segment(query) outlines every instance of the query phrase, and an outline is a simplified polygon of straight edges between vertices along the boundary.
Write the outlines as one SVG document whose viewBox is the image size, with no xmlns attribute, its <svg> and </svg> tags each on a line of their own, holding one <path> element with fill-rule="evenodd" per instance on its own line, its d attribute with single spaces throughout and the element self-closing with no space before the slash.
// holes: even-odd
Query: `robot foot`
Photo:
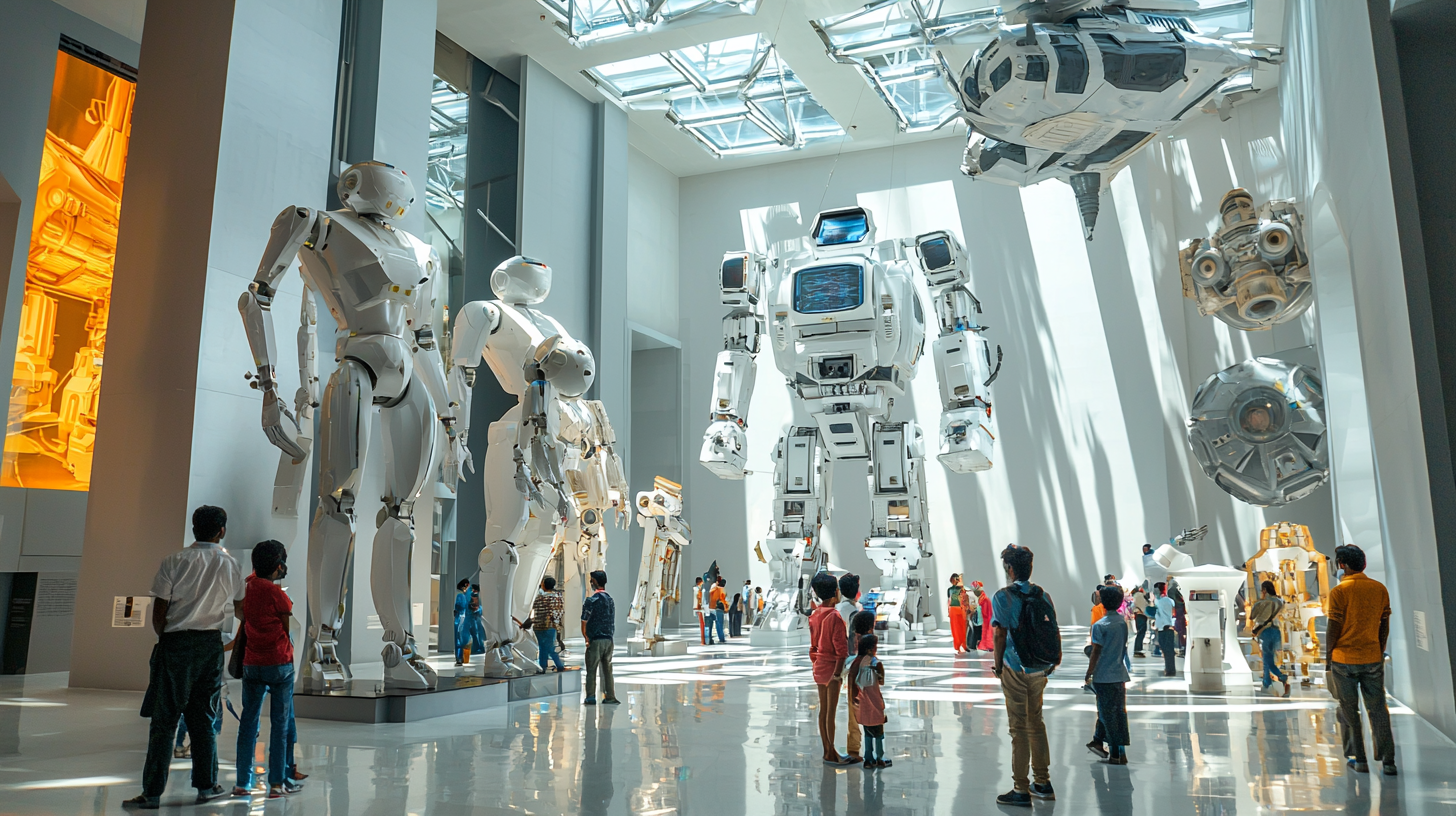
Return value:
<svg viewBox="0 0 1456 816">
<path fill-rule="evenodd" d="M 435 689 L 438 684 L 438 676 L 435 670 L 427 664 L 423 658 L 411 651 L 405 651 L 397 644 L 391 642 L 386 644 L 382 654 L 385 667 L 384 675 L 385 687 L 392 689 Z"/>
<path fill-rule="evenodd" d="M 312 690 L 319 691 L 347 686 L 352 678 L 347 666 L 339 660 L 336 650 L 336 644 L 331 632 L 324 632 L 307 647 L 307 653 L 311 656 L 304 668 L 304 679 Z"/>
<path fill-rule="evenodd" d="M 539 665 L 527 659 L 509 645 L 488 649 L 483 658 L 483 667 L 482 676 L 489 678 L 512 678 L 529 676 L 541 673 Z"/>
</svg>

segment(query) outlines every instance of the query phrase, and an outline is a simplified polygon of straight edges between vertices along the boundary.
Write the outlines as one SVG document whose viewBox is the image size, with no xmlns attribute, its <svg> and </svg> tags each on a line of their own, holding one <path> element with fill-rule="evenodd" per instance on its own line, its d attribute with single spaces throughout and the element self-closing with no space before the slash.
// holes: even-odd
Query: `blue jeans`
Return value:
<svg viewBox="0 0 1456 816">
<path fill-rule="evenodd" d="M 716 628 L 718 641 L 721 643 L 726 643 L 726 638 L 724 630 L 724 622 L 725 612 L 722 610 L 710 610 L 713 624 Z M 708 630 L 708 644 L 713 643 L 713 631 L 711 627 Z"/>
<path fill-rule="evenodd" d="M 553 662 L 558 672 L 564 671 L 564 665 L 557 652 L 557 630 L 553 628 L 537 630 L 536 635 L 538 644 L 539 662 L 542 671 L 546 671 L 546 665 L 548 658 Z"/>
<path fill-rule="evenodd" d="M 254 749 L 260 728 L 261 709 L 264 695 L 271 693 L 273 698 L 270 707 L 270 733 L 268 757 L 268 782 L 270 786 L 283 784 L 288 769 L 293 765 L 291 736 L 293 717 L 293 693 L 294 673 L 292 663 L 273 666 L 245 666 L 243 680 L 243 710 L 240 718 L 237 751 L 236 786 L 247 789 L 252 787 Z"/>
<path fill-rule="evenodd" d="M 1268 626 L 1259 633 L 1259 639 L 1261 647 L 1263 666 L 1262 682 L 1264 687 L 1269 688 L 1275 676 L 1282 682 L 1287 682 L 1287 675 L 1279 668 L 1277 653 L 1282 647 L 1282 632 L 1274 626 Z"/>
</svg>

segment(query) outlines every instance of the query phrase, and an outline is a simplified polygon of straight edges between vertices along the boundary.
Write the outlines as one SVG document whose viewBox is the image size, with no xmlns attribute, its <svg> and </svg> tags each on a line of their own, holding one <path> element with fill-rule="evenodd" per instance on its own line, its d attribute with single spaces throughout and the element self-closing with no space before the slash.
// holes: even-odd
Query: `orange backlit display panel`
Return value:
<svg viewBox="0 0 1456 816">
<path fill-rule="evenodd" d="M 11 390 L 0 485 L 76 490 L 89 488 L 124 173 L 135 89 L 135 83 L 62 51 L 58 57 L 28 253 L 18 341 Z"/>
</svg>

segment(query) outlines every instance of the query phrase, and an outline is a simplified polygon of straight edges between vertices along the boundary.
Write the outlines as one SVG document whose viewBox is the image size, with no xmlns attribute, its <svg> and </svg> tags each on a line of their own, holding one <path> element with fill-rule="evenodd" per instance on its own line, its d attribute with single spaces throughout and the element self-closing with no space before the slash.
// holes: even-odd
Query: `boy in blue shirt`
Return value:
<svg viewBox="0 0 1456 816">
<path fill-rule="evenodd" d="M 1100 601 L 1106 613 L 1091 628 L 1091 651 L 1085 680 L 1096 694 L 1098 714 L 1094 735 L 1087 747 L 1108 765 L 1127 765 L 1124 746 L 1130 743 L 1126 706 L 1125 684 L 1130 680 L 1126 650 L 1128 632 L 1126 620 L 1117 612 L 1123 601 L 1123 592 L 1119 586 L 1104 586 L 1099 589 Z"/>
</svg>

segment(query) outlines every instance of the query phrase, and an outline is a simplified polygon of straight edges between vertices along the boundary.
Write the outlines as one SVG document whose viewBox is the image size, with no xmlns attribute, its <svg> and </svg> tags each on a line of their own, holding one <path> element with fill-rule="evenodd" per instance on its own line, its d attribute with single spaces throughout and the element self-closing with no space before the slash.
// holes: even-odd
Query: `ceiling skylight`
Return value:
<svg viewBox="0 0 1456 816">
<path fill-rule="evenodd" d="M 598 66 L 582 73 L 601 89 L 635 109 L 665 110 L 668 119 L 716 156 L 800 149 L 811 142 L 844 136 L 842 127 L 815 99 L 763 35 L 748 35 Z"/>
<path fill-rule="evenodd" d="M 760 0 L 539 0 L 557 18 L 556 27 L 574 44 L 581 47 L 605 40 L 647 33 L 687 16 L 692 16 L 694 20 L 704 20 L 727 16 L 755 14 Z"/>
<path fill-rule="evenodd" d="M 957 118 L 957 102 L 954 87 L 957 66 L 948 65 L 939 49 L 948 45 L 976 47 L 990 40 L 1002 20 L 1003 7 L 985 0 L 877 0 L 856 11 L 811 22 L 833 60 L 855 66 L 895 116 L 902 132 L 934 131 Z M 1140 15 L 1144 22 L 1183 25 L 1175 18 L 1186 18 L 1197 32 L 1206 36 L 1225 36 L 1251 28 L 1251 0 L 1200 0 L 1197 10 Z"/>
</svg>

